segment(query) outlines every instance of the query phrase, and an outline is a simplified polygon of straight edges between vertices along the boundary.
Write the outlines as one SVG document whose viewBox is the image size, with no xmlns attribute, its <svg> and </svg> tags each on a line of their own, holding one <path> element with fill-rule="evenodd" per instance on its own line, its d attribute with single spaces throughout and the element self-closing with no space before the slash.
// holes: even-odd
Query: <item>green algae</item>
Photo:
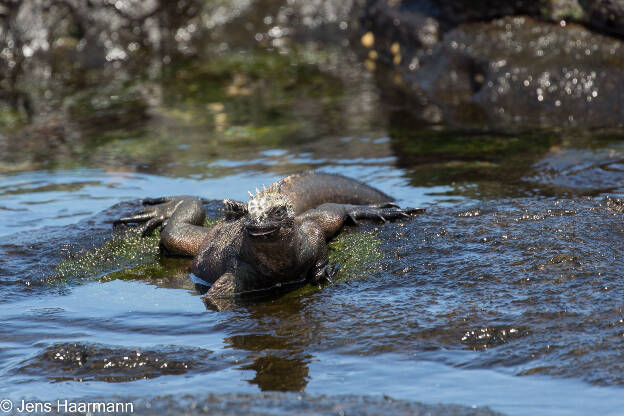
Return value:
<svg viewBox="0 0 624 416">
<path fill-rule="evenodd" d="M 561 20 L 570 20 L 580 22 L 586 17 L 586 13 L 577 0 L 551 0 L 548 5 L 548 7 L 544 7 L 542 11 L 542 16 L 547 19 L 551 19 L 556 21 Z"/>
<path fill-rule="evenodd" d="M 175 279 L 179 280 L 173 286 L 178 287 L 182 286 L 191 287 L 193 284 L 188 277 L 190 265 L 192 258 L 159 256 L 155 261 L 144 264 L 139 264 L 135 266 L 111 272 L 97 279 L 99 282 L 107 282 L 115 280 L 120 280 L 129 281 L 133 280 L 146 281 L 166 287 Z"/>
<path fill-rule="evenodd" d="M 115 234 L 101 246 L 90 250 L 84 250 L 69 257 L 58 264 L 56 270 L 56 280 L 83 279 L 92 279 L 104 282 L 115 280 L 157 280 L 183 276 L 188 278 L 188 267 L 190 263 L 190 258 L 167 257 L 161 254 L 159 246 L 160 233 L 157 229 L 149 236 L 143 237 L 134 229 L 129 229 Z M 204 221 L 203 226 L 210 228 L 220 220 L 207 217 Z"/>
<path fill-rule="evenodd" d="M 167 276 L 167 269 L 159 262 L 152 262 L 154 263 L 142 264 L 109 273 L 97 279 L 99 282 L 107 282 L 115 280 L 122 280 L 126 281 L 133 280 L 148 280 L 161 278 Z"/>
<path fill-rule="evenodd" d="M 286 55 L 275 52 L 254 49 L 243 51 L 236 51 L 214 56 L 212 60 L 179 64 L 169 69 L 162 82 L 164 98 L 162 106 L 157 110 L 160 115 L 190 126 L 203 126 L 211 130 L 217 140 L 238 145 L 256 144 L 271 146 L 287 143 L 295 139 L 309 139 L 318 135 L 319 125 L 311 126 L 310 111 L 300 112 L 301 106 L 312 107 L 315 114 L 328 114 L 338 110 L 337 99 L 343 95 L 343 88 L 338 79 L 320 70 L 313 59 L 309 64 L 305 57 L 295 51 Z"/>
<path fill-rule="evenodd" d="M 58 280 L 85 279 L 96 279 L 114 271 L 122 270 L 134 265 L 152 263 L 158 259 L 159 253 L 159 235 L 155 234 L 144 238 L 135 230 L 129 230 L 115 235 L 100 247 L 89 250 L 85 250 L 70 256 L 59 263 L 56 268 L 56 276 Z"/>
<path fill-rule="evenodd" d="M 137 87 L 124 85 L 118 86 L 112 84 L 79 92 L 68 99 L 65 105 L 71 120 L 80 124 L 84 128 L 101 130 L 121 128 L 146 119 L 147 103 Z"/>
<path fill-rule="evenodd" d="M 0 106 L 0 133 L 10 131 L 15 129 L 23 125 L 26 121 L 26 120 L 23 114 L 17 110 L 11 107 L 7 106 Z"/>
<path fill-rule="evenodd" d="M 204 227 L 211 228 L 215 225 L 221 220 L 220 218 L 214 219 L 215 218 L 206 217 L 203 224 Z"/>
<path fill-rule="evenodd" d="M 329 263 L 338 265 L 340 268 L 337 275 L 334 279 L 334 282 L 345 281 L 367 275 L 371 270 L 372 264 L 382 256 L 379 247 L 380 241 L 372 231 L 357 231 L 353 232 L 344 232 L 340 234 L 328 244 Z M 284 299 L 294 298 L 313 293 L 319 290 L 318 286 L 309 284 L 290 292 L 282 297 Z"/>
<path fill-rule="evenodd" d="M 411 184 L 415 186 L 450 186 L 454 189 L 447 194 L 469 197 L 499 198 L 534 192 L 535 186 L 524 181 L 524 177 L 529 176 L 535 163 L 553 148 L 562 144 L 562 133 L 554 131 L 522 132 L 521 134 L 505 134 L 483 131 L 427 130 L 413 131 L 407 126 L 395 126 L 392 130 L 393 146 L 397 153 L 401 165 L 410 167 L 409 175 Z"/>
<path fill-rule="evenodd" d="M 391 133 L 393 138 L 403 151 L 423 159 L 430 159 L 437 156 L 442 156 L 446 158 L 463 159 L 504 160 L 531 152 L 538 152 L 547 150 L 554 143 L 561 140 L 556 135 L 548 132 L 532 133 L 528 132 L 521 135 L 499 134 L 494 133 L 445 130 L 439 131 L 427 130 L 415 132 L 409 128 L 393 127 Z"/>
<path fill-rule="evenodd" d="M 340 265 L 340 269 L 338 273 L 337 280 L 345 280 L 360 277 L 368 272 L 372 263 L 381 258 L 381 253 L 378 249 L 380 242 L 372 231 L 359 231 L 342 233 L 328 245 L 329 263 Z"/>
</svg>

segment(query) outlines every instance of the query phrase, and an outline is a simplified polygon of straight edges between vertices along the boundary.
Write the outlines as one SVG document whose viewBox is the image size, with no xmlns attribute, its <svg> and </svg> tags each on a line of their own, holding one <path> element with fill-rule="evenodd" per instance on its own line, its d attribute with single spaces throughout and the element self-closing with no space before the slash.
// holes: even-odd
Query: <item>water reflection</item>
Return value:
<svg viewBox="0 0 624 416">
<path fill-rule="evenodd" d="M 247 381 L 251 384 L 257 385 L 263 391 L 304 391 L 309 379 L 309 371 L 308 364 L 309 360 L 305 360 L 294 358 L 284 358 L 270 354 L 264 356 L 255 358 L 253 364 L 247 365 L 240 368 L 246 370 L 253 370 L 257 373 L 254 378 Z"/>
<path fill-rule="evenodd" d="M 309 380 L 309 365 L 312 358 L 310 351 L 310 333 L 305 322 L 305 300 L 299 297 L 278 300 L 268 305 L 264 304 L 251 304 L 246 307 L 244 327 L 253 329 L 244 333 L 236 333 L 225 338 L 225 344 L 230 348 L 245 351 L 249 362 L 242 366 L 240 370 L 251 370 L 255 372 L 255 376 L 247 381 L 251 384 L 256 385 L 263 391 L 303 391 Z M 233 332 L 240 332 L 236 328 Z"/>
</svg>

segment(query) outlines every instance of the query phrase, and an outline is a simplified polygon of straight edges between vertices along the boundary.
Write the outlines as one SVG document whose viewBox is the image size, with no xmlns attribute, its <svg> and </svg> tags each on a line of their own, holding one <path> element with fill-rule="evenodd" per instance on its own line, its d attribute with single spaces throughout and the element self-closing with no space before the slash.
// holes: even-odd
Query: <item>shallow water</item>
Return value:
<svg viewBox="0 0 624 416">
<path fill-rule="evenodd" d="M 41 400 L 124 397 L 173 412 L 185 410 L 187 401 L 218 401 L 243 410 L 251 400 L 257 412 L 280 413 L 274 399 L 288 407 L 308 396 L 311 408 L 357 402 L 356 411 L 384 412 L 383 395 L 405 402 L 404 414 L 414 413 L 415 402 L 464 405 L 456 414 L 472 414 L 471 406 L 484 406 L 508 414 L 621 414 L 624 406 L 623 348 L 624 336 L 623 221 L 622 131 L 457 129 L 415 125 L 397 103 L 382 102 L 375 78 L 344 43 L 305 39 L 279 46 L 240 42 L 232 33 L 227 50 L 176 62 L 156 75 L 136 74 L 125 68 L 104 71 L 102 83 L 84 87 L 67 99 L 51 80 L 48 108 L 66 99 L 65 106 L 28 121 L 0 126 L 0 318 L 0 398 Z M 314 169 L 359 178 L 397 198 L 402 206 L 427 207 L 426 213 L 409 221 L 348 227 L 332 247 L 332 258 L 343 266 L 338 282 L 319 289 L 309 287 L 275 300 L 239 306 L 222 312 L 206 309 L 188 275 L 189 260 L 160 257 L 154 236 L 143 241 L 124 230 L 112 231 L 112 220 L 137 209 L 140 197 L 185 194 L 203 196 L 209 216 L 218 218 L 221 198 L 246 200 L 247 191 L 292 173 Z M 105 77 L 112 72 L 132 77 L 130 84 Z M 264 396 L 259 392 L 297 392 L 292 395 Z"/>
<path fill-rule="evenodd" d="M 2 389 L 12 398 L 107 397 L 121 393 L 146 400 L 163 387 L 170 394 L 218 392 L 303 391 L 311 395 L 355 394 L 388 395 L 396 399 L 484 406 L 510 414 L 585 414 L 599 409 L 601 414 L 617 414 L 624 403 L 619 353 L 623 324 L 620 252 L 624 243 L 620 208 L 599 197 L 556 198 L 540 196 L 476 201 L 462 196 L 449 203 L 452 186 L 417 187 L 409 185 L 409 170 L 360 158 L 323 167 L 328 171 L 363 175 L 408 206 L 428 206 L 428 213 L 411 221 L 347 229 L 346 233 L 371 232 L 381 254 L 369 267 L 321 290 L 222 312 L 207 311 L 189 280 L 184 264 L 163 263 L 158 275 L 133 271 L 132 265 L 153 262 L 154 258 L 132 258 L 97 269 L 77 268 L 76 276 L 60 283 L 52 278 L 55 265 L 70 252 L 101 247 L 110 236 L 110 220 L 134 209 L 137 205 L 111 205 L 149 195 L 188 193 L 211 198 L 240 197 L 257 183 L 269 183 L 280 175 L 251 169 L 217 178 L 194 179 L 135 173 L 114 174 L 91 169 L 13 174 L 4 178 L 3 217 L 0 269 L 2 273 Z M 209 203 L 209 213 L 216 217 L 218 202 Z M 93 280 L 109 274 L 113 279 Z M 246 164 L 238 160 L 237 171 Z"/>
</svg>

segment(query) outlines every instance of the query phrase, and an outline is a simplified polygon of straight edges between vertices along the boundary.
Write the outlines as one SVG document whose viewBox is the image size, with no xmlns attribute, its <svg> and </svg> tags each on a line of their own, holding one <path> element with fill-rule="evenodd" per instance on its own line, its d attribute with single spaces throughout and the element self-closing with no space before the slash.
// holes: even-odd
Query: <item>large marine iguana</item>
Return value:
<svg viewBox="0 0 624 416">
<path fill-rule="evenodd" d="M 211 228 L 203 227 L 205 211 L 199 198 L 186 196 L 149 199 L 142 200 L 147 207 L 134 215 L 119 219 L 116 223 L 139 223 L 143 235 L 149 234 L 158 226 L 162 227 L 160 245 L 169 254 L 195 257 L 191 267 L 193 276 L 210 287 L 205 296 L 206 301 L 263 293 L 274 289 L 300 285 L 306 282 L 317 283 L 324 280 L 331 280 L 338 268 L 328 263 L 327 242 L 335 236 L 348 221 L 355 224 L 361 219 L 374 219 L 383 221 L 405 217 L 423 211 L 418 209 L 400 209 L 385 193 L 355 180 L 341 176 L 321 173 L 307 173 L 291 175 L 251 195 L 248 203 L 224 200 L 226 217 Z"/>
</svg>

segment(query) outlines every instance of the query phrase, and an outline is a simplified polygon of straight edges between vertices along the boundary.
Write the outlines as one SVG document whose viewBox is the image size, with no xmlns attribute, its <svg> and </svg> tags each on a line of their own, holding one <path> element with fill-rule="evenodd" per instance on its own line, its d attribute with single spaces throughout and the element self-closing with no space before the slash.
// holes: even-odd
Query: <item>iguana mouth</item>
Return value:
<svg viewBox="0 0 624 416">
<path fill-rule="evenodd" d="M 275 225 L 255 225 L 247 224 L 245 227 L 246 231 L 250 236 L 255 237 L 268 236 L 273 234 L 279 231 L 280 227 Z"/>
</svg>

